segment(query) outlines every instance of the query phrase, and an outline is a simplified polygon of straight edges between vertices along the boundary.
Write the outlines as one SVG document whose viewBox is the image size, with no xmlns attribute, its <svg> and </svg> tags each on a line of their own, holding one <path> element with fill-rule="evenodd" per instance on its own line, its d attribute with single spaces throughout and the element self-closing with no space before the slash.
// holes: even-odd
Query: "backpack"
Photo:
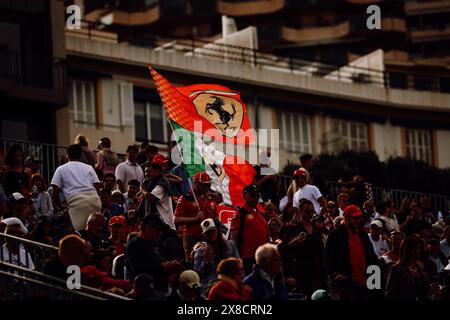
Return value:
<svg viewBox="0 0 450 320">
<path fill-rule="evenodd" d="M 109 166 L 117 166 L 120 162 L 120 161 L 116 153 L 110 150 L 104 148 L 103 153 L 106 165 Z"/>
</svg>

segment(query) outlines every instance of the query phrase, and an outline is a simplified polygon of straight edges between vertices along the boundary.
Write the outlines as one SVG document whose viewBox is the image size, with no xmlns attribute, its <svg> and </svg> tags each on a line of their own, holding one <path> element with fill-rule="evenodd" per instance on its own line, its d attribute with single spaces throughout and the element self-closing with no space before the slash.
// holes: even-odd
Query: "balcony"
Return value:
<svg viewBox="0 0 450 320">
<path fill-rule="evenodd" d="M 148 25 L 156 21 L 160 18 L 160 8 L 158 3 L 155 3 L 154 5 L 147 9 L 143 11 L 135 12 L 131 12 L 123 11 L 115 9 L 111 10 L 103 9 L 98 9 L 91 12 L 86 15 L 86 20 L 92 22 L 96 22 L 101 21 L 107 24 L 114 24 L 132 26 Z"/>
<path fill-rule="evenodd" d="M 447 39 L 450 39 L 450 26 L 446 26 L 440 29 L 435 29 L 415 30 L 410 32 L 410 35 L 413 43 L 431 41 Z"/>
<path fill-rule="evenodd" d="M 34 63 L 30 65 L 28 61 L 29 57 L 23 52 L 12 50 L 7 47 L 0 47 L 0 92 L 12 97 L 23 99 L 31 99 L 60 106 L 62 106 L 67 103 L 66 94 L 66 80 L 65 65 L 63 60 L 56 59 L 50 60 L 46 63 L 43 54 L 38 52 L 33 53 L 42 58 L 42 63 L 38 64 Z"/>
<path fill-rule="evenodd" d="M 381 21 L 381 30 L 384 31 L 389 31 L 406 32 L 407 28 L 405 20 L 400 18 L 382 18 Z"/>
<path fill-rule="evenodd" d="M 311 27 L 299 29 L 287 27 L 282 27 L 281 32 L 281 37 L 285 40 L 293 42 L 319 41 L 339 38 L 347 36 L 350 32 L 350 21 L 345 21 L 341 23 L 336 25 L 323 27 Z"/>
<path fill-rule="evenodd" d="M 221 14 L 233 16 L 241 16 L 252 15 L 267 14 L 275 12 L 281 10 L 285 5 L 285 0 L 245 0 L 241 1 L 231 0 L 219 0 L 218 5 L 218 12 Z"/>
<path fill-rule="evenodd" d="M 404 6 L 405 13 L 408 15 L 414 15 L 425 14 L 450 11 L 450 0 L 443 0 L 439 1 L 416 2 L 406 2 Z"/>
</svg>

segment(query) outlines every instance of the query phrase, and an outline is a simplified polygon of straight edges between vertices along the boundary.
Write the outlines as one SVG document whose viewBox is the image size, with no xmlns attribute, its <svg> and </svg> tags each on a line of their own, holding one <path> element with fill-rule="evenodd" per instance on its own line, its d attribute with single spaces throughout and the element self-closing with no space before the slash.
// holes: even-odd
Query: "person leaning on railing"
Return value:
<svg viewBox="0 0 450 320">
<path fill-rule="evenodd" d="M 5 262 L 29 269 L 34 271 L 35 267 L 32 259 L 30 254 L 25 248 L 23 244 L 18 240 L 13 238 L 7 237 L 3 245 L 0 250 L 0 260 Z M 7 225 L 5 230 L 5 234 L 8 235 L 21 238 L 25 236 L 26 233 L 24 228 L 20 223 L 20 221 L 16 221 L 15 223 L 13 222 Z"/>
</svg>

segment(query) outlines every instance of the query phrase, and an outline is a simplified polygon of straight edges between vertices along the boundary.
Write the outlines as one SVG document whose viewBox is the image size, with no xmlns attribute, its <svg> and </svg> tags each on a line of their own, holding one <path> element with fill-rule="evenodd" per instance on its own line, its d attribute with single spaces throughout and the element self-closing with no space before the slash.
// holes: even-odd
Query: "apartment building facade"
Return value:
<svg viewBox="0 0 450 320">
<path fill-rule="evenodd" d="M 161 103 L 146 66 L 150 64 L 175 85 L 186 85 L 198 83 L 217 83 L 241 92 L 244 101 L 247 105 L 250 120 L 255 129 L 279 129 L 279 157 L 281 167 L 289 160 L 296 161 L 301 153 L 335 152 L 343 149 L 360 150 L 374 150 L 382 161 L 392 156 L 403 156 L 422 160 L 439 167 L 450 167 L 450 93 L 434 90 L 419 90 L 414 87 L 414 79 L 408 88 L 390 86 L 385 83 L 363 83 L 343 77 L 346 71 L 341 69 L 341 78 L 332 78 L 333 71 L 325 77 L 318 72 L 307 72 L 272 66 L 245 61 L 232 61 L 219 57 L 211 57 L 198 51 L 188 52 L 185 46 L 170 45 L 144 46 L 120 40 L 117 34 L 100 30 L 66 32 L 66 46 L 69 86 L 69 105 L 57 111 L 58 144 L 68 145 L 78 133 L 84 134 L 90 139 L 93 149 L 100 137 L 107 136 L 113 140 L 113 150 L 123 153 L 128 144 L 149 141 L 157 145 L 163 150 L 167 150 L 170 142 L 170 132 Z"/>
</svg>

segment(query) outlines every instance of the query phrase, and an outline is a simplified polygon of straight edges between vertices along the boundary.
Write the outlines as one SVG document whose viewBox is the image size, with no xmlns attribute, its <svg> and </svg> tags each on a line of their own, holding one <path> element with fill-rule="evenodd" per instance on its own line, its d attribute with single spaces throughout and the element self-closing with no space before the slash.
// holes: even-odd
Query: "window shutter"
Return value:
<svg viewBox="0 0 450 320">
<path fill-rule="evenodd" d="M 123 126 L 134 126 L 134 112 L 133 89 L 133 85 L 130 83 L 122 82 L 119 84 L 120 92 L 120 97 L 121 117 Z"/>
</svg>

